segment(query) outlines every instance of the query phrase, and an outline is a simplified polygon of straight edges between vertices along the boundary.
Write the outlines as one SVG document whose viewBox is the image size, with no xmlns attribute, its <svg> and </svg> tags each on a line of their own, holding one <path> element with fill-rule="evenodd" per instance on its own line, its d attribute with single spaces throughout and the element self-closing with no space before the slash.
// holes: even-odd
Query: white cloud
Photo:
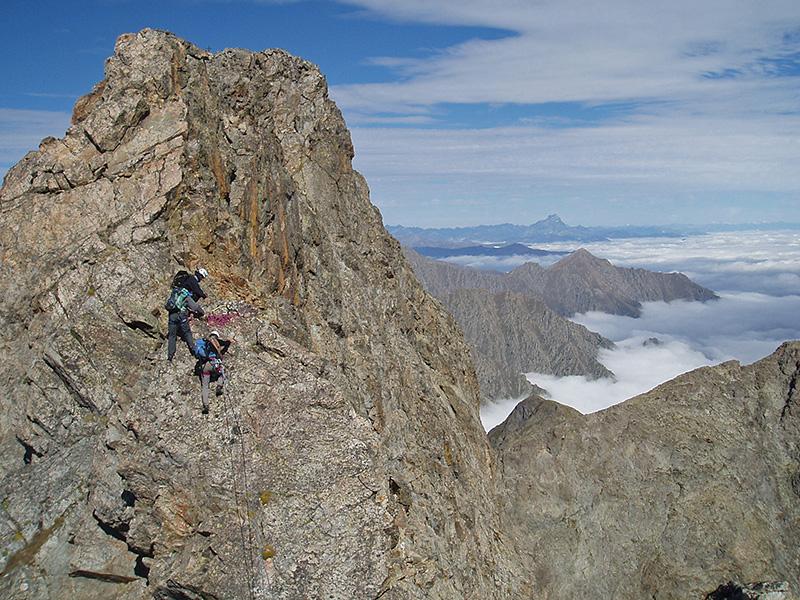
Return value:
<svg viewBox="0 0 800 600">
<path fill-rule="evenodd" d="M 502 257 L 492 256 L 466 255 L 468 256 L 460 256 L 448 257 L 442 260 L 453 264 L 480 269 L 491 270 L 506 272 L 526 262 L 531 262 L 533 257 L 521 255 L 503 256 Z M 547 256 L 537 257 L 532 260 L 543 266 L 549 266 L 561 259 L 563 255 Z"/>
<path fill-rule="evenodd" d="M 773 220 L 796 220 L 796 207 L 800 201 L 800 171 L 795 167 L 800 153 L 800 116 L 773 115 L 751 118 L 736 114 L 690 115 L 673 106 L 659 114 L 642 115 L 591 127 L 548 127 L 524 126 L 471 129 L 372 128 L 356 127 L 352 130 L 356 151 L 355 164 L 370 181 L 375 203 L 385 211 L 387 223 L 443 226 L 532 221 L 556 210 L 571 220 L 585 224 L 618 223 L 629 217 L 636 223 L 706 222 L 718 219 L 737 222 L 762 218 Z M 445 211 L 430 202 L 437 197 L 449 198 L 463 210 Z M 466 202 L 481 202 L 481 209 Z"/>
<path fill-rule="evenodd" d="M 378 15 L 410 22 L 480 26 L 506 30 L 509 35 L 495 40 L 474 39 L 446 49 L 426 59 L 410 60 L 395 56 L 393 62 L 383 58 L 383 63 L 398 67 L 401 79 L 393 83 L 359 84 L 336 87 L 336 97 L 345 107 L 360 108 L 406 104 L 410 106 L 448 102 L 499 102 L 532 103 L 572 101 L 601 102 L 638 98 L 674 98 L 689 95 L 695 96 L 731 87 L 730 79 L 706 79 L 702 74 L 739 72 L 740 77 L 751 80 L 774 74 L 775 64 L 762 62 L 764 57 L 785 57 L 796 49 L 796 39 L 782 35 L 800 26 L 800 7 L 792 0 L 766 2 L 710 0 L 702 3 L 681 0 L 654 4 L 630 0 L 617 0 L 592 5 L 578 0 L 510 1 L 499 4 L 485 0 L 428 2 L 421 0 L 398 2 L 387 0 L 351 0 L 347 3 L 363 7 Z"/>
<path fill-rule="evenodd" d="M 490 2 L 483 0 L 427 2 L 422 1 L 348 0 L 378 16 L 405 22 L 481 26 L 507 31 L 498 39 L 473 39 L 421 58 L 383 57 L 377 62 L 394 72 L 394 81 L 334 86 L 332 94 L 347 115 L 375 112 L 415 113 L 446 104 L 511 104 L 578 103 L 586 107 L 620 104 L 627 106 L 627 117 L 598 119 L 592 128 L 569 120 L 570 108 L 558 109 L 559 118 L 537 116 L 535 108 L 515 126 L 455 130 L 450 123 L 440 129 L 354 131 L 358 165 L 373 185 L 375 202 L 386 210 L 387 222 L 433 226 L 447 223 L 447 214 L 428 203 L 448 184 L 450 196 L 462 200 L 484 197 L 485 209 L 465 208 L 449 225 L 475 224 L 488 217 L 515 221 L 521 216 L 516 206 L 508 206 L 503 195 L 528 198 L 528 205 L 538 203 L 540 216 L 575 196 L 574 214 L 593 201 L 608 208 L 593 217 L 604 223 L 617 222 L 629 213 L 641 224 L 654 211 L 660 223 L 697 217 L 697 201 L 704 192 L 750 194 L 773 219 L 787 218 L 790 203 L 797 204 L 800 175 L 795 166 L 800 150 L 800 109 L 796 77 L 781 77 L 798 71 L 800 4 L 793 0 L 768 2 L 711 0 L 700 3 L 684 0 L 657 3 L 621 0 L 593 4 L 572 0 Z M 741 205 L 724 209 L 733 221 L 737 210 L 744 210 L 745 221 L 755 210 Z M 764 196 L 771 192 L 783 195 L 773 202 Z M 669 202 L 670 198 L 682 197 L 683 207 Z M 621 207 L 609 204 L 614 196 L 622 201 Z"/>
<path fill-rule="evenodd" d="M 69 126 L 70 120 L 70 113 L 51 111 L 25 110 L 0 108 L 0 174 L 21 159 L 28 151 L 35 150 L 43 138 L 50 136 L 62 136 Z"/>
<path fill-rule="evenodd" d="M 646 303 L 641 317 L 637 319 L 594 312 L 576 316 L 575 321 L 615 341 L 616 349 L 599 351 L 598 360 L 615 374 L 615 379 L 588 380 L 584 377 L 558 377 L 546 374 L 529 373 L 529 380 L 547 390 L 551 398 L 585 413 L 598 411 L 642 393 L 689 370 L 734 359 L 748 364 L 769 354 L 785 340 L 800 339 L 800 296 L 775 297 L 756 293 L 724 294 L 719 301 L 704 303 L 694 302 Z M 519 400 L 506 400 L 485 407 L 482 411 L 482 420 L 487 430 L 503 421 Z M 644 343 L 654 337 L 659 343 Z"/>
<path fill-rule="evenodd" d="M 800 338 L 800 321 L 796 318 L 800 311 L 800 295 L 776 297 L 758 293 L 737 292 L 721 294 L 721 300 L 703 303 L 682 301 L 645 303 L 641 317 L 637 319 L 594 312 L 576 316 L 573 320 L 615 341 L 622 341 L 630 339 L 656 337 L 664 341 L 678 341 L 701 353 L 710 361 L 737 359 L 747 363 L 757 360 L 773 350 L 780 343 L 788 339 Z"/>
</svg>

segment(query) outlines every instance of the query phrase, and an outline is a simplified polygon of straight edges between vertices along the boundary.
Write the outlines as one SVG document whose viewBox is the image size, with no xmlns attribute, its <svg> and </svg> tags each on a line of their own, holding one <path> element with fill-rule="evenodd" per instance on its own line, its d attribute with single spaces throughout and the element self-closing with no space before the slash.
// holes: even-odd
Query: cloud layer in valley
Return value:
<svg viewBox="0 0 800 600">
<path fill-rule="evenodd" d="M 595 312 L 578 315 L 572 319 L 616 342 L 616 349 L 600 351 L 599 360 L 616 375 L 616 380 L 588 380 L 583 377 L 559 377 L 543 374 L 529 374 L 531 380 L 548 391 L 552 398 L 584 412 L 596 411 L 644 392 L 688 370 L 733 359 L 749 363 L 768 355 L 784 341 L 800 338 L 800 231 L 741 231 L 675 238 L 648 238 L 615 240 L 583 244 L 587 249 L 617 265 L 665 271 L 680 271 L 721 294 L 720 300 L 705 303 L 680 301 L 645 303 L 640 319 Z M 501 422 L 517 403 L 515 399 L 486 406 L 482 412 L 483 423 L 489 428 Z M 571 243 L 541 244 L 551 250 L 575 249 Z"/>
<path fill-rule="evenodd" d="M 789 231 L 741 231 L 689 236 L 685 238 L 641 238 L 619 239 L 602 242 L 568 242 L 532 244 L 536 248 L 569 252 L 581 247 L 600 257 L 608 259 L 616 266 L 647 269 L 664 272 L 681 272 L 700 284 L 717 291 L 751 291 L 777 295 L 800 294 L 800 230 Z M 509 271 L 532 259 L 526 256 L 493 257 L 489 256 L 459 256 L 445 259 L 449 262 L 482 269 Z M 561 257 L 536 257 L 535 262 L 548 267 Z"/>
<path fill-rule="evenodd" d="M 607 337 L 616 343 L 616 349 L 599 351 L 598 359 L 616 375 L 616 379 L 589 380 L 584 377 L 563 377 L 534 373 L 528 374 L 529 380 L 547 390 L 551 398 L 585 413 L 597 411 L 644 392 L 688 370 L 729 360 L 749 363 L 768 355 L 785 340 L 800 339 L 800 295 L 776 297 L 763 294 L 739 292 L 722 294 L 720 300 L 704 303 L 695 302 L 645 303 L 641 317 L 637 319 L 594 312 L 576 316 L 575 321 Z M 503 421 L 518 400 L 509 400 L 486 406 L 481 413 L 487 430 Z"/>
</svg>

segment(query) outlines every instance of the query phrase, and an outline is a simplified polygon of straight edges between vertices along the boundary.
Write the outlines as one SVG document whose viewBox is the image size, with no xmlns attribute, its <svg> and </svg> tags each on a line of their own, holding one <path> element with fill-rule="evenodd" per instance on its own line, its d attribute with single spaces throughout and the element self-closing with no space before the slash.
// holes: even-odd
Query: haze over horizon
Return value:
<svg viewBox="0 0 800 600">
<path fill-rule="evenodd" d="M 596 9 L 574 0 L 531 3 L 516 0 L 499 5 L 483 0 L 429 2 L 374 0 L 178 0 L 174 2 L 90 0 L 80 3 L 7 1 L 0 39 L 4 81 L 0 94 L 0 175 L 47 136 L 63 136 L 75 100 L 102 78 L 102 59 L 112 54 L 116 36 L 147 27 L 166 29 L 214 52 L 227 47 L 283 48 L 320 66 L 353 134 L 356 167 L 365 175 L 386 223 L 432 227 L 504 222 L 532 223 L 555 211 L 571 224 L 594 225 L 793 221 L 800 201 L 800 99 L 797 93 L 800 70 L 800 3 L 786 0 L 691 3 L 685 0 L 644 5 L 630 0 L 613 0 Z"/>
</svg>

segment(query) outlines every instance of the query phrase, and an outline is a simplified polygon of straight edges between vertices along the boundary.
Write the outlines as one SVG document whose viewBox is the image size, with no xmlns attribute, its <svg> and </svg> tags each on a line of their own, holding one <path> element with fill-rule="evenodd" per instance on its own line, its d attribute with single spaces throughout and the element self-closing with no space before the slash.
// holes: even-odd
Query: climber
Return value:
<svg viewBox="0 0 800 600">
<path fill-rule="evenodd" d="M 197 302 L 204 298 L 208 298 L 206 294 L 199 284 L 202 280 L 208 277 L 208 271 L 202 267 L 198 267 L 193 275 L 186 277 L 181 285 L 190 291 L 194 300 Z"/>
<path fill-rule="evenodd" d="M 201 393 L 203 408 L 202 413 L 207 415 L 209 408 L 209 387 L 211 381 L 217 381 L 216 396 L 222 395 L 224 390 L 225 376 L 221 357 L 227 352 L 232 340 L 222 340 L 219 331 L 212 331 L 209 336 L 197 341 L 194 348 L 194 353 L 197 358 L 197 362 L 195 366 L 195 373 L 201 378 Z"/>
<path fill-rule="evenodd" d="M 198 283 L 209 274 L 200 266 L 192 276 L 185 271 L 179 271 L 173 279 L 171 292 L 165 306 L 168 312 L 168 360 L 172 361 L 176 351 L 176 339 L 178 335 L 183 339 L 192 355 L 194 355 L 194 341 L 189 322 L 190 315 L 203 316 L 204 312 L 197 302 L 202 298 L 208 297 Z"/>
</svg>

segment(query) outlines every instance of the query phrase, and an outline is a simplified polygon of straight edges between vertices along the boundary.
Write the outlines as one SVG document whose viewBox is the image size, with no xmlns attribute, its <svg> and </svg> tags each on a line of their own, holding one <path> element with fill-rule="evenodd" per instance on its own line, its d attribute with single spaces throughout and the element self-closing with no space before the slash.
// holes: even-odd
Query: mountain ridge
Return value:
<svg viewBox="0 0 800 600">
<path fill-rule="evenodd" d="M 0 540 L 0 595 L 9 599 L 61 597 L 110 600 L 254 597 L 285 599 L 317 597 L 505 597 L 517 576 L 498 531 L 493 457 L 479 419 L 478 387 L 466 344 L 451 317 L 423 291 L 369 200 L 366 182 L 353 168 L 350 135 L 317 67 L 282 51 L 228 50 L 212 55 L 166 32 L 145 30 L 119 37 L 102 82 L 76 103 L 73 124 L 62 139 L 49 138 L 8 172 L 0 196 L 0 349 L 0 386 L 5 400 L 0 406 Z M 209 415 L 202 415 L 194 361 L 183 346 L 172 364 L 166 363 L 164 300 L 176 269 L 208 268 L 206 307 L 224 336 L 236 339 L 225 359 L 229 378 L 224 395 L 212 399 Z M 194 336 L 208 335 L 210 325 L 194 320 Z"/>
<path fill-rule="evenodd" d="M 579 249 L 546 268 L 535 262 L 527 262 L 507 273 L 490 272 L 422 258 L 405 250 L 417 273 L 431 293 L 438 295 L 457 288 L 481 288 L 496 292 L 507 291 L 533 295 L 543 299 L 550 309 L 564 316 L 596 310 L 613 314 L 637 317 L 641 314 L 642 302 L 651 301 L 694 300 L 705 301 L 718 299 L 714 292 L 696 284 L 681 273 L 660 273 L 634 268 L 616 267 L 607 260 L 595 256 L 584 249 Z"/>
<path fill-rule="evenodd" d="M 800 342 L 789 342 L 758 362 L 744 366 L 735 361 L 691 371 L 621 404 L 587 415 L 534 395 L 517 406 L 507 420 L 488 434 L 498 453 L 506 486 L 506 527 L 515 527 L 532 560 L 527 566 L 537 589 L 547 589 L 546 598 L 612 597 L 621 599 L 705 597 L 727 581 L 787 581 L 794 590 L 800 589 L 800 552 L 794 540 L 800 531 L 800 456 L 797 451 L 797 437 L 800 432 L 800 393 L 794 384 L 800 375 Z"/>
</svg>

